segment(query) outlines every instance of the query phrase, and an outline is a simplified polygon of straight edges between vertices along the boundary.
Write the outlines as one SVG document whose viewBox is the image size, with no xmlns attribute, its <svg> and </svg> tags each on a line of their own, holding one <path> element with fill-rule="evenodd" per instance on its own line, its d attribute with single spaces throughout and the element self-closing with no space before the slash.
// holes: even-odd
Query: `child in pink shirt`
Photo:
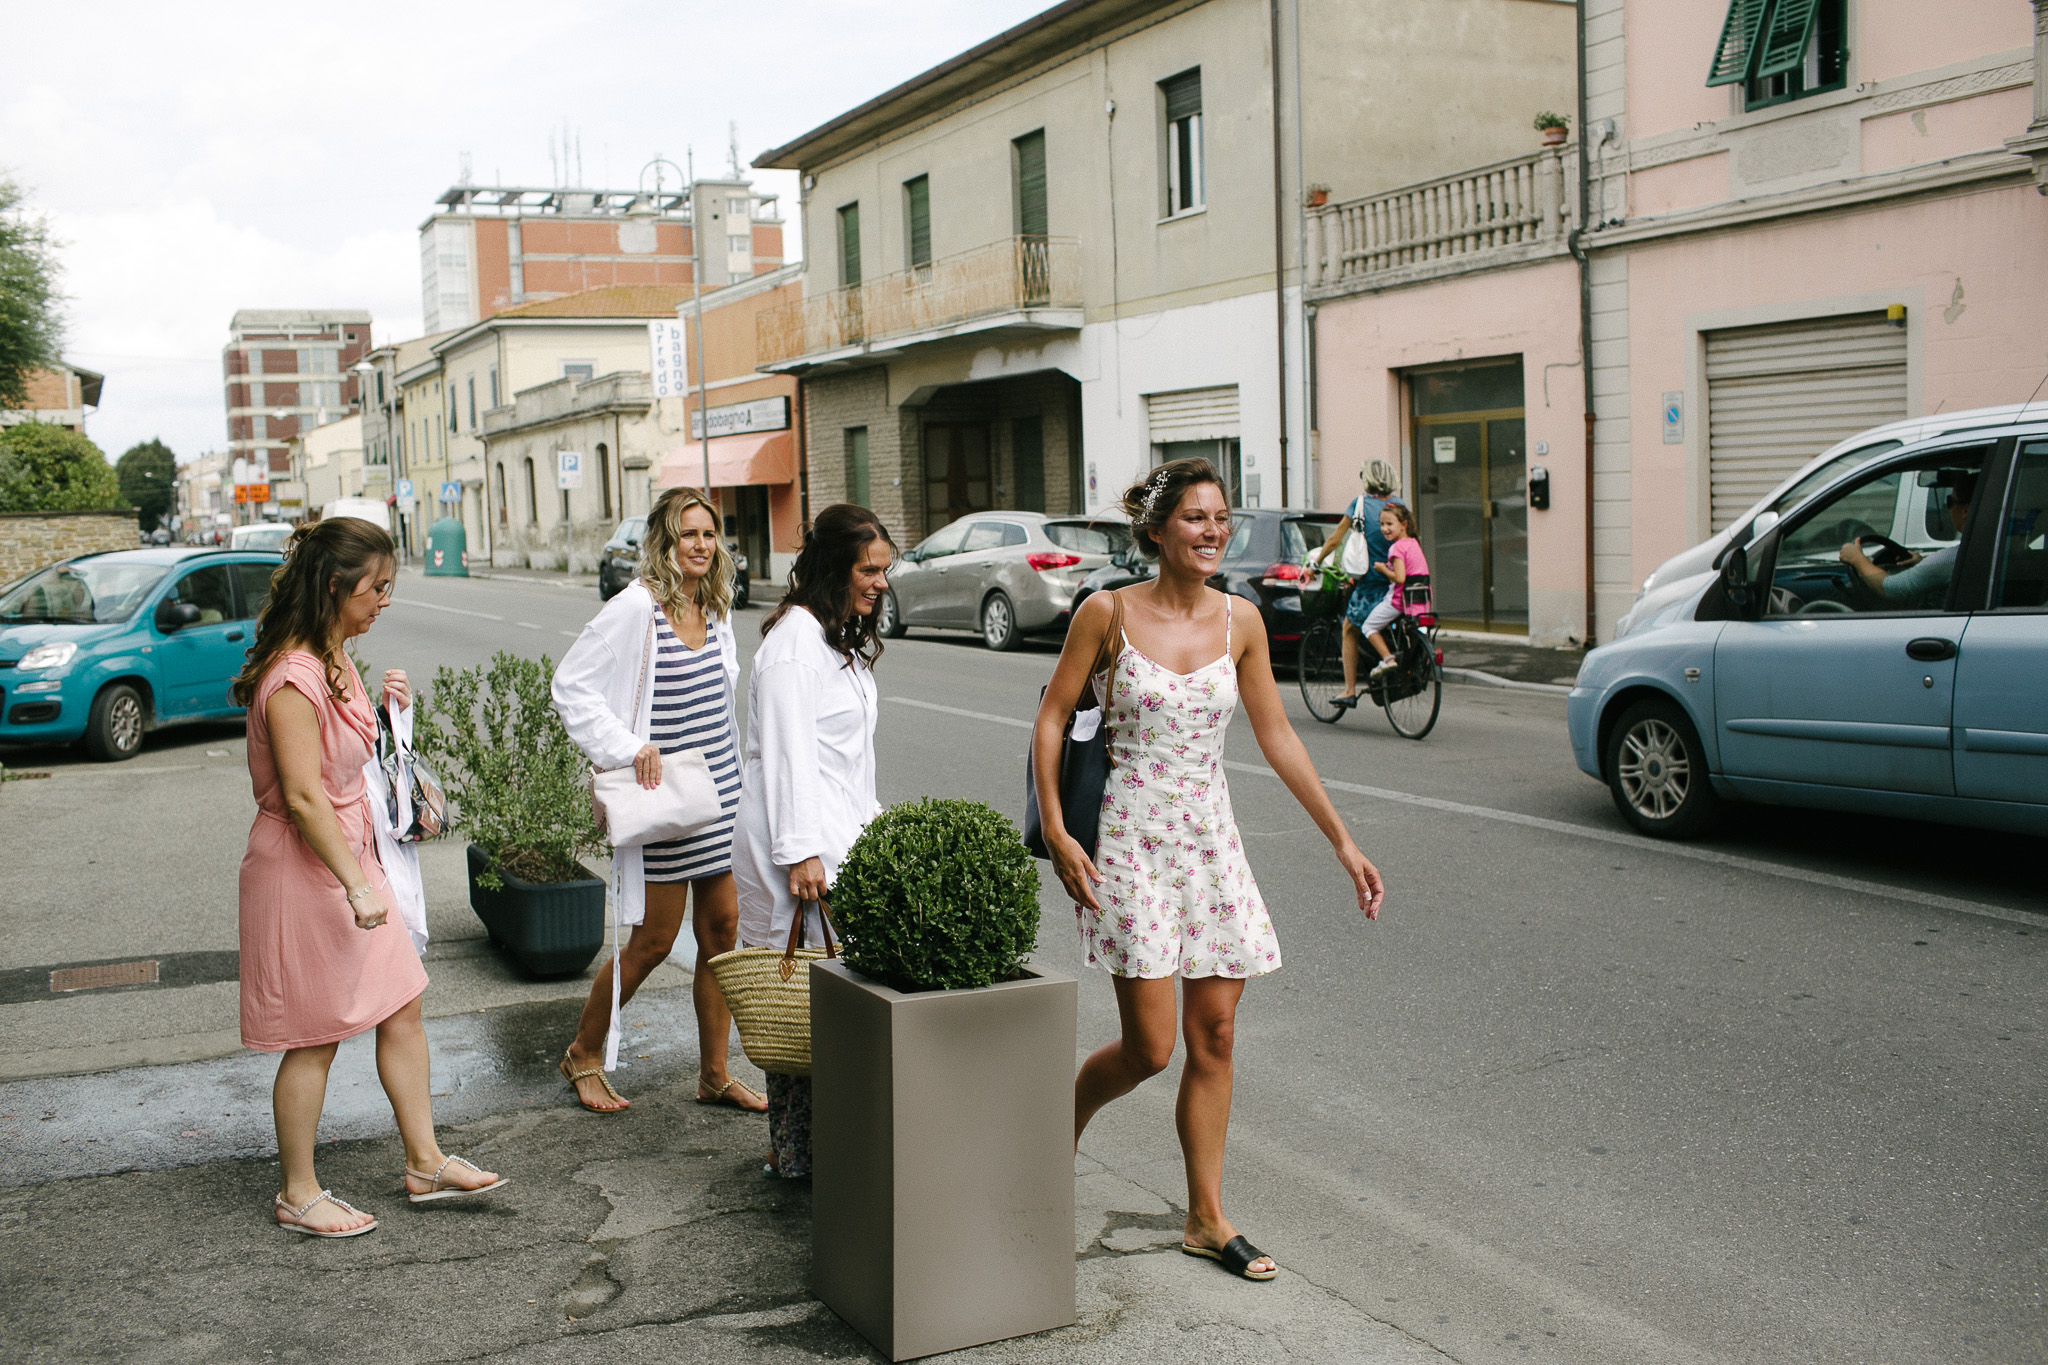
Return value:
<svg viewBox="0 0 2048 1365">
<path fill-rule="evenodd" d="M 1416 536 L 1416 526 L 1412 511 L 1400 502 L 1389 502 L 1380 513 L 1381 533 L 1389 543 L 1386 561 L 1372 566 L 1372 570 L 1390 579 L 1394 586 L 1384 599 L 1372 609 L 1361 628 L 1380 659 L 1368 677 L 1378 677 L 1391 670 L 1396 662 L 1382 632 L 1399 614 L 1418 614 L 1424 609 L 1420 604 L 1410 607 L 1406 602 L 1402 585 L 1411 577 L 1428 576 L 1429 568 Z"/>
</svg>

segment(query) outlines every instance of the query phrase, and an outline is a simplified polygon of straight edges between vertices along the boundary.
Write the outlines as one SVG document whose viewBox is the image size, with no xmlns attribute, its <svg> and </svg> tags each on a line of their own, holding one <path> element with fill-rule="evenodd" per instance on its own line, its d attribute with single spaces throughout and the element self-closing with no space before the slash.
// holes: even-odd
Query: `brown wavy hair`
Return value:
<svg viewBox="0 0 2048 1365">
<path fill-rule="evenodd" d="M 1397 500 L 1388 500 L 1382 510 L 1383 514 L 1388 513 L 1394 514 L 1402 524 L 1405 537 L 1414 538 L 1418 536 L 1417 521 L 1412 511 L 1403 503 Z"/>
<path fill-rule="evenodd" d="M 1205 458 L 1185 458 L 1164 463 L 1145 478 L 1129 486 L 1123 495 L 1120 505 L 1130 519 L 1133 538 L 1141 552 L 1148 558 L 1156 559 L 1160 552 L 1157 533 L 1170 519 L 1188 490 L 1204 483 L 1213 484 L 1228 498 L 1228 491 L 1216 469 Z"/>
<path fill-rule="evenodd" d="M 346 702 L 348 669 L 342 641 L 335 637 L 341 602 L 354 593 L 362 580 L 384 565 L 395 563 L 396 551 L 388 531 L 372 522 L 349 515 L 300 525 L 286 546 L 284 563 L 272 574 L 269 595 L 255 622 L 256 639 L 244 667 L 231 688 L 235 702 L 243 708 L 252 705 L 263 676 L 282 655 L 293 649 L 305 649 L 323 659 L 329 686 L 336 702 Z"/>
<path fill-rule="evenodd" d="M 827 643 L 850 664 L 857 655 L 871 668 L 883 652 L 876 613 L 857 615 L 852 612 L 852 572 L 870 544 L 878 539 L 894 547 L 895 542 L 877 515 L 865 507 L 841 503 L 825 507 L 805 529 L 802 546 L 789 572 L 787 592 L 761 629 L 764 638 L 792 607 L 803 607 L 821 623 Z"/>
<path fill-rule="evenodd" d="M 643 535 L 639 575 L 663 610 L 674 617 L 684 600 L 694 600 L 707 618 L 729 616 L 737 578 L 737 567 L 720 532 L 721 520 L 718 510 L 696 490 L 678 487 L 665 491 L 648 513 Z M 714 531 L 714 553 L 709 570 L 692 588 L 676 563 L 674 551 L 681 538 L 683 517 L 690 509 L 702 507 L 712 519 Z"/>
</svg>

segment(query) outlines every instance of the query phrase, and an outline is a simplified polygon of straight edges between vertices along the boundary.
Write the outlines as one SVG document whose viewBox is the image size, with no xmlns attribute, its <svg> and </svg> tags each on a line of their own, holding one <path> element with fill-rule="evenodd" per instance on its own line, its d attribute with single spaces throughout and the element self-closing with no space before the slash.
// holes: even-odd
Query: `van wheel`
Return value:
<svg viewBox="0 0 2048 1365">
<path fill-rule="evenodd" d="M 119 761 L 131 758 L 140 750 L 146 722 L 146 709 L 139 691 L 131 684 L 117 683 L 102 690 L 94 700 L 85 736 L 86 750 L 92 759 L 103 762 Z"/>
<path fill-rule="evenodd" d="M 981 616 L 981 633 L 988 648 L 995 651 L 1006 651 L 1016 649 L 1022 635 L 1017 627 L 1014 607 L 1007 595 L 999 591 L 990 595 L 983 605 Z"/>
<path fill-rule="evenodd" d="M 1712 788 L 1703 749 L 1694 726 L 1675 703 L 1651 698 L 1630 706 L 1610 734 L 1604 764 L 1616 808 L 1638 831 L 1658 838 L 1689 839 L 1707 834 L 1722 814 L 1722 802 Z"/>
</svg>

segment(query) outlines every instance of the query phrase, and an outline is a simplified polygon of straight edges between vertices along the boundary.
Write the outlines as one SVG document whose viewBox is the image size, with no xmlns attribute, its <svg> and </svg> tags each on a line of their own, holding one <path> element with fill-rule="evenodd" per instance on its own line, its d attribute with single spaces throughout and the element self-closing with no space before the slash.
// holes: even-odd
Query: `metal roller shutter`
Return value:
<svg viewBox="0 0 2048 1365">
<path fill-rule="evenodd" d="M 1863 429 L 1907 417 L 1906 330 L 1887 325 L 1882 312 L 1705 333 L 1708 416 L 1711 528 L 1718 532 L 1821 451 Z"/>
<path fill-rule="evenodd" d="M 1156 444 L 1201 440 L 1234 439 L 1239 436 L 1237 385 L 1146 395 L 1150 442 Z"/>
</svg>

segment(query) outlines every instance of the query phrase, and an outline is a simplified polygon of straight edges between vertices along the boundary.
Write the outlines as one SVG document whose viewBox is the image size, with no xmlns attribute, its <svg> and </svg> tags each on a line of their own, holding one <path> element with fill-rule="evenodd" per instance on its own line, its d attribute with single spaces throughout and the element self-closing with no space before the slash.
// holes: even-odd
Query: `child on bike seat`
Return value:
<svg viewBox="0 0 2048 1365">
<path fill-rule="evenodd" d="M 1388 595 L 1367 614 L 1362 630 L 1380 659 L 1367 677 L 1380 678 L 1397 665 L 1384 634 L 1384 629 L 1403 613 L 1414 614 L 1422 610 L 1420 603 L 1411 610 L 1404 599 L 1403 584 L 1412 577 L 1426 577 L 1430 570 L 1416 535 L 1416 524 L 1412 511 L 1402 502 L 1388 502 L 1380 514 L 1380 529 L 1389 544 L 1386 561 L 1372 565 L 1372 571 L 1387 577 L 1394 585 Z"/>
</svg>

